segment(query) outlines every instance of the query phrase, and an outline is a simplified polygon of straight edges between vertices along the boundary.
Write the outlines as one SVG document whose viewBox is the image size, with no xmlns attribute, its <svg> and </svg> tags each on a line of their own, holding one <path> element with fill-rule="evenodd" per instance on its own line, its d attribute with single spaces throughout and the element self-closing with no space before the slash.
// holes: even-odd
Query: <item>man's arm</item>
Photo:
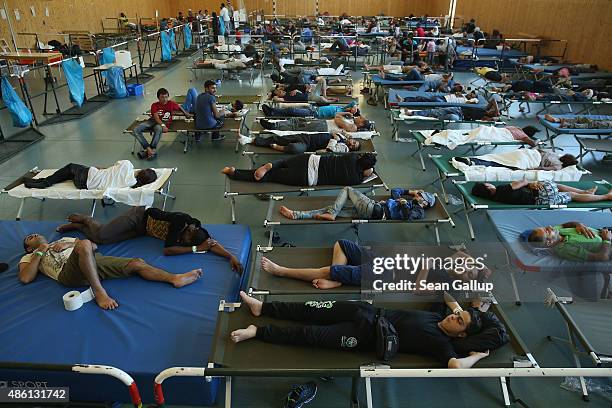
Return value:
<svg viewBox="0 0 612 408">
<path fill-rule="evenodd" d="M 455 301 L 454 297 L 447 292 L 444 292 L 444 301 L 448 308 L 454 312 L 452 313 L 456 313 L 457 311 L 461 311 L 463 310 L 456 300 Z"/>
<path fill-rule="evenodd" d="M 593 252 L 589 253 L 587 260 L 591 261 L 606 262 L 611 260 L 612 248 L 611 242 L 612 238 L 612 232 L 606 228 L 603 228 L 600 233 L 601 237 L 604 241 L 601 246 L 599 251 L 595 253 Z"/>
<path fill-rule="evenodd" d="M 519 189 L 528 185 L 530 183 L 526 180 L 522 180 L 518 181 L 515 181 L 511 183 L 510 184 L 512 189 L 515 190 Z"/>
<path fill-rule="evenodd" d="M 19 268 L 18 277 L 23 284 L 27 284 L 32 282 L 36 277 L 38 273 L 39 269 L 40 262 L 43 256 L 45 256 L 49 246 L 48 244 L 43 244 L 36 249 L 33 254 L 30 258 L 30 262 L 23 262 L 19 264 Z"/>
<path fill-rule="evenodd" d="M 460 358 L 451 358 L 448 362 L 448 368 L 470 368 L 479 361 L 485 357 L 489 356 L 489 351 L 485 352 L 470 352 L 470 355 L 468 357 Z"/>
<path fill-rule="evenodd" d="M 184 110 L 184 109 L 179 103 L 178 105 L 180 110 L 186 118 L 191 118 L 193 115 L 190 113 Z"/>
</svg>

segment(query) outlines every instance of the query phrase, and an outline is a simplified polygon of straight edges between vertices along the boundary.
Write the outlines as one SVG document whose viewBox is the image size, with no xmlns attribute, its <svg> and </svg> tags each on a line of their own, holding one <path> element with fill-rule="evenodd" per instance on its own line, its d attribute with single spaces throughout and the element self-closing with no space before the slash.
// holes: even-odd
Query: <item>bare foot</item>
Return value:
<svg viewBox="0 0 612 408">
<path fill-rule="evenodd" d="M 235 167 L 225 167 L 222 169 L 222 173 L 228 175 L 232 175 L 234 174 L 236 170 Z"/>
<path fill-rule="evenodd" d="M 322 214 L 318 214 L 314 216 L 314 218 L 319 220 L 334 221 L 336 217 L 333 214 L 329 213 L 324 213 Z"/>
<path fill-rule="evenodd" d="M 175 275 L 173 276 L 172 281 L 173 286 L 177 288 L 183 287 L 193 283 L 197 280 L 202 276 L 202 269 L 196 269 L 186 273 Z"/>
<path fill-rule="evenodd" d="M 285 206 L 281 206 L 279 209 L 279 211 L 285 218 L 292 219 L 296 219 L 295 216 L 294 212 Z"/>
<path fill-rule="evenodd" d="M 559 121 L 559 120 L 552 116 L 553 115 L 547 114 L 544 116 L 545 120 L 546 120 L 550 122 L 555 122 L 555 123 Z"/>
<path fill-rule="evenodd" d="M 403 98 L 399 95 L 397 95 L 395 96 L 397 101 L 402 102 L 403 100 Z"/>
<path fill-rule="evenodd" d="M 321 278 L 317 279 L 314 279 L 312 282 L 313 286 L 318 289 L 331 289 L 339 287 L 343 284 L 341 283 L 336 281 L 330 280 L 328 279 Z"/>
<path fill-rule="evenodd" d="M 266 257 L 262 257 L 261 264 L 261 268 L 265 271 L 273 275 L 278 276 L 284 276 L 284 272 L 285 272 L 283 267 L 273 262 L 267 258 Z"/>
<path fill-rule="evenodd" d="M 120 306 L 118 304 L 114 299 L 110 297 L 104 289 L 99 290 L 95 292 L 95 300 L 99 307 L 105 310 L 112 310 Z"/>
<path fill-rule="evenodd" d="M 248 306 L 253 316 L 259 317 L 261 314 L 263 302 L 259 301 L 259 300 L 249 296 L 243 291 L 242 292 L 241 290 L 240 295 L 242 302 Z"/>
<path fill-rule="evenodd" d="M 272 169 L 272 163 L 266 163 L 257 169 L 254 174 L 254 178 L 258 181 L 262 179 L 268 171 Z"/>
<path fill-rule="evenodd" d="M 69 224 L 64 224 L 57 227 L 56 230 L 58 232 L 62 233 L 70 231 L 78 230 L 79 228 L 79 224 L 73 223 L 67 223 Z"/>
<path fill-rule="evenodd" d="M 597 190 L 597 186 L 591 188 L 583 191 L 585 192 L 583 193 L 588 194 L 595 194 Z"/>
<path fill-rule="evenodd" d="M 84 222 L 88 217 L 88 216 L 80 214 L 75 213 L 68 215 L 67 220 L 71 223 L 84 223 Z"/>
<path fill-rule="evenodd" d="M 270 147 L 274 150 L 275 150 L 279 151 L 284 152 L 284 147 L 277 144 L 271 144 Z"/>
<path fill-rule="evenodd" d="M 253 325 L 249 325 L 247 328 L 243 329 L 239 329 L 231 332 L 230 335 L 231 340 L 235 343 L 239 343 L 239 342 L 250 339 L 255 337 L 257 332 L 257 327 Z"/>
</svg>

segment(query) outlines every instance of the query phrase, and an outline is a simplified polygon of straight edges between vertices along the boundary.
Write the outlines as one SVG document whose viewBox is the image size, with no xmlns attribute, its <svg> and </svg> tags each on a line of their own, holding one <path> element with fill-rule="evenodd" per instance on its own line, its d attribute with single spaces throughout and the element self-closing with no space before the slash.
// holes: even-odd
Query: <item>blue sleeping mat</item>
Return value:
<svg viewBox="0 0 612 408">
<path fill-rule="evenodd" d="M 457 46 L 457 53 L 460 55 L 467 52 L 481 58 L 493 57 L 502 58 L 515 58 L 527 55 L 519 50 L 514 49 L 506 50 L 501 50 L 481 47 Z"/>
<path fill-rule="evenodd" d="M 572 79 L 576 80 L 589 79 L 612 79 L 612 72 L 599 71 L 597 72 L 586 72 L 575 74 L 571 74 Z M 559 65 L 561 64 L 553 65 L 531 64 L 525 64 L 524 66 L 532 70 L 541 70 L 547 73 L 553 73 L 557 71 L 562 68 L 568 68 L 572 65 Z"/>
<path fill-rule="evenodd" d="M 163 241 L 145 237 L 110 245 L 101 245 L 98 250 L 105 255 L 139 257 L 153 265 L 177 273 L 197 268 L 203 268 L 203 277 L 194 284 L 178 289 L 164 283 L 148 282 L 138 277 L 105 281 L 104 286 L 120 306 L 114 311 L 104 311 L 91 302 L 71 313 L 63 309 L 62 296 L 69 290 L 43 275 L 26 286 L 17 280 L 17 265 L 23 253 L 22 240 L 27 234 L 35 232 L 43 234 L 51 241 L 60 237 L 55 231 L 58 222 L 0 221 L 0 259 L 10 264 L 11 269 L 0 276 L 0 362 L 67 364 L 81 363 L 109 365 L 122 369 L 133 377 L 145 402 L 152 403 L 154 377 L 164 369 L 175 366 L 203 366 L 207 362 L 214 334 L 218 305 L 221 299 L 235 299 L 244 278 L 232 271 L 227 260 L 209 253 L 167 257 L 162 255 Z M 130 402 L 128 389 L 119 381 L 107 376 L 78 374 L 69 372 L 52 372 L 11 370 L 1 369 L 0 379 L 15 381 L 47 381 L 48 386 L 69 386 L 72 401 L 111 401 Z M 165 391 L 168 400 L 181 405 L 211 405 L 215 403 L 218 381 L 206 382 L 201 378 L 181 378 L 168 381 Z M 210 234 L 241 261 L 247 272 L 252 236 L 247 225 L 205 225 Z"/>
<path fill-rule="evenodd" d="M 420 80 L 412 81 L 401 81 L 387 80 L 383 78 L 379 75 L 374 75 L 371 80 L 375 85 L 388 86 L 393 86 L 416 85 L 421 85 L 425 82 Z"/>
<path fill-rule="evenodd" d="M 448 95 L 447 93 L 437 92 L 411 91 L 391 88 L 389 91 L 388 100 L 389 106 L 401 106 L 424 107 L 463 107 L 486 108 L 487 102 L 482 96 L 478 96 L 479 103 L 474 104 L 439 102 L 402 102 L 397 99 L 399 97 L 401 98 L 423 96 L 441 96 Z"/>
<path fill-rule="evenodd" d="M 558 225 L 572 221 L 581 222 L 590 227 L 599 228 L 612 226 L 612 218 L 608 211 L 601 212 L 556 210 L 546 211 L 520 210 L 488 210 L 487 215 L 501 240 L 506 243 L 518 267 L 524 271 L 542 273 L 543 279 L 550 279 L 558 284 L 560 279 L 578 296 L 585 298 L 597 298 L 601 291 L 604 280 L 603 273 L 610 273 L 612 269 L 612 262 L 578 262 L 562 259 L 551 253 L 544 252 L 540 253 L 535 252 L 526 244 L 519 241 L 519 236 L 526 231 L 541 226 Z"/>
<path fill-rule="evenodd" d="M 561 128 L 559 123 L 551 122 L 546 120 L 544 115 L 538 115 L 539 122 L 547 128 L 558 134 L 576 134 L 599 135 L 612 134 L 612 128 L 590 129 Z M 551 115 L 556 118 L 564 118 L 569 119 L 579 117 L 584 117 L 596 120 L 612 120 L 612 115 L 579 115 L 565 114 L 563 115 Z"/>
</svg>

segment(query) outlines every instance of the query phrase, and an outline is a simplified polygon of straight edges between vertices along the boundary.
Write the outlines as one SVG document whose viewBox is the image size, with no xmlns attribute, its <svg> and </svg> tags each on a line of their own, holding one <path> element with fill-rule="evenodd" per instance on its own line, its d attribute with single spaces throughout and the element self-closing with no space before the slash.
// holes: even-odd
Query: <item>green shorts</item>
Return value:
<svg viewBox="0 0 612 408">
<path fill-rule="evenodd" d="M 100 280 L 120 278 L 124 278 L 131 275 L 127 270 L 127 264 L 136 258 L 129 258 L 105 256 L 95 252 L 95 261 L 97 266 L 97 270 Z M 65 286 L 69 287 L 88 286 L 89 283 L 81 271 L 79 264 L 79 257 L 76 251 L 73 251 L 64 267 L 58 276 L 58 282 Z"/>
</svg>

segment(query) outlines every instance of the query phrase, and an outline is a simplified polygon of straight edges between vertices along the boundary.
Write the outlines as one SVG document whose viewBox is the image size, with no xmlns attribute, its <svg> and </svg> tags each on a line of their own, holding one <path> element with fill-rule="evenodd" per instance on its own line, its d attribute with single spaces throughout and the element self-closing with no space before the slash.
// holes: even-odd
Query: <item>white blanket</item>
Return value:
<svg viewBox="0 0 612 408">
<path fill-rule="evenodd" d="M 542 156 L 537 149 L 517 149 L 509 151 L 497 153 L 492 153 L 475 156 L 478 159 L 495 162 L 507 167 L 512 167 L 523 170 L 537 169 L 540 165 Z"/>
<path fill-rule="evenodd" d="M 410 115 L 400 114 L 398 117 L 398 119 L 403 120 L 427 120 L 431 121 L 438 120 L 437 118 L 429 117 L 414 115 L 408 116 Z"/>
<path fill-rule="evenodd" d="M 110 198 L 116 201 L 132 206 L 142 206 L 149 207 L 153 205 L 155 192 L 161 189 L 171 176 L 174 169 L 170 168 L 155 169 L 158 177 L 155 182 L 135 189 L 130 188 L 98 190 L 77 189 L 72 181 L 66 181 L 44 189 L 31 189 L 27 188 L 22 184 L 8 191 L 9 195 L 16 198 L 39 198 L 54 199 L 81 200 Z M 46 169 L 39 172 L 34 178 L 39 178 L 46 177 L 54 173 L 57 169 Z"/>
<path fill-rule="evenodd" d="M 300 131 L 290 130 L 286 131 L 276 130 L 269 130 L 265 133 L 271 133 L 280 136 L 285 136 L 303 134 L 312 134 L 329 133 L 327 132 L 305 131 Z M 358 139 L 367 140 L 371 139 L 375 135 L 379 134 L 374 131 L 361 131 L 359 132 L 344 132 L 354 138 Z"/>
<path fill-rule="evenodd" d="M 481 126 L 473 130 L 463 129 L 447 129 L 432 135 L 433 131 L 429 130 L 421 131 L 421 133 L 425 138 L 425 145 L 430 145 L 435 144 L 445 146 L 452 150 L 458 146 L 468 143 L 481 142 L 510 142 L 514 141 L 512 134 L 507 130 L 503 128 L 497 128 L 490 126 Z"/>
<path fill-rule="evenodd" d="M 503 167 L 473 166 L 469 166 L 464 163 L 458 162 L 452 159 L 451 164 L 457 169 L 463 172 L 464 176 L 467 181 L 479 181 L 483 182 L 528 180 L 529 181 L 555 181 L 559 182 L 568 181 L 579 181 L 584 172 L 580 170 L 575 166 L 569 166 L 557 171 L 533 170 L 513 170 Z"/>
</svg>

